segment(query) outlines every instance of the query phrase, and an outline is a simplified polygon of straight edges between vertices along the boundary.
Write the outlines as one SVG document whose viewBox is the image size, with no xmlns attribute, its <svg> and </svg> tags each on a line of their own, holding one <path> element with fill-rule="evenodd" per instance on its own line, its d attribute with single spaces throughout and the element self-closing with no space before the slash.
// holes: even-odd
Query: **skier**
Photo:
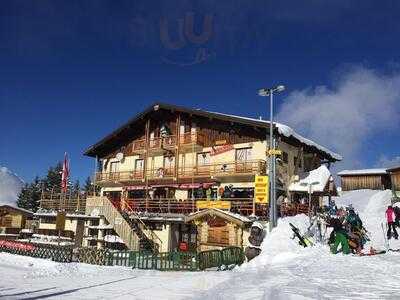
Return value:
<svg viewBox="0 0 400 300">
<path fill-rule="evenodd" d="M 394 207 L 395 219 L 395 225 L 398 227 L 400 227 L 400 207 L 396 206 Z"/>
<path fill-rule="evenodd" d="M 332 218 L 329 223 L 329 226 L 333 227 L 333 230 L 330 236 L 329 241 L 331 253 L 336 254 L 338 253 L 338 246 L 341 245 L 341 250 L 343 254 L 349 254 L 350 250 L 346 232 L 343 228 L 342 224 L 340 220 L 336 218 Z"/>
<path fill-rule="evenodd" d="M 386 218 L 388 226 L 387 234 L 387 238 L 390 239 L 391 239 L 392 235 L 392 229 L 393 231 L 393 235 L 395 239 L 398 239 L 398 234 L 395 227 L 395 213 L 393 207 L 390 205 L 389 205 L 385 213 L 386 213 Z"/>
</svg>

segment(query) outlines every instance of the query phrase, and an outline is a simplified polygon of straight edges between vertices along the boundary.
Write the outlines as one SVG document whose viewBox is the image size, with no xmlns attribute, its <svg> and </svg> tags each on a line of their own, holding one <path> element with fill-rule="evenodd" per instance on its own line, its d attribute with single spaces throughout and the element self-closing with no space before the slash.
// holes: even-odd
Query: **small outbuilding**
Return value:
<svg viewBox="0 0 400 300">
<path fill-rule="evenodd" d="M 184 222 L 189 223 L 194 223 L 197 227 L 197 250 L 202 251 L 220 249 L 231 246 L 235 246 L 244 248 L 248 245 L 248 240 L 251 224 L 254 222 L 248 218 L 231 212 L 213 208 L 202 210 L 187 216 Z"/>
<path fill-rule="evenodd" d="M 19 235 L 21 229 L 25 228 L 26 221 L 32 219 L 34 212 L 11 205 L 0 205 L 0 232 L 3 236 L 7 235 L 11 237 L 13 235 Z"/>
<path fill-rule="evenodd" d="M 389 173 L 391 185 L 394 195 L 400 198 L 400 166 L 396 166 L 398 167 L 395 167 L 387 169 L 388 174 Z"/>
<path fill-rule="evenodd" d="M 389 174 L 386 168 L 377 168 L 375 169 L 346 170 L 344 170 L 338 173 L 338 175 L 341 179 L 341 187 L 343 191 L 349 191 L 354 190 L 365 189 L 380 190 L 391 189 L 391 183 Z"/>
</svg>

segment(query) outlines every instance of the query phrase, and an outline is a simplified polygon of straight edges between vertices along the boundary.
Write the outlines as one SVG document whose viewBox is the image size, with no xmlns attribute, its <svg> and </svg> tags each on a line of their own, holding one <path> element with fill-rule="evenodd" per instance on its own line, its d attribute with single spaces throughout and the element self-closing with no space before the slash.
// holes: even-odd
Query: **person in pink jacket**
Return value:
<svg viewBox="0 0 400 300">
<path fill-rule="evenodd" d="M 395 227 L 395 213 L 393 207 L 390 205 L 389 205 L 386 211 L 386 218 L 388 226 L 387 234 L 387 238 L 390 239 L 392 236 L 392 229 L 393 231 L 393 235 L 395 239 L 398 239 L 398 234 Z"/>
</svg>

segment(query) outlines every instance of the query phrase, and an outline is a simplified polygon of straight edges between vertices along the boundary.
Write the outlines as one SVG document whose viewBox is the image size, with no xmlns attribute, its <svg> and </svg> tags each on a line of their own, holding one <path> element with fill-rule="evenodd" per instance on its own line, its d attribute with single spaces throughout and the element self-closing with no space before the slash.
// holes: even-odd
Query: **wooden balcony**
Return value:
<svg viewBox="0 0 400 300">
<path fill-rule="evenodd" d="M 164 137 L 158 137 L 150 139 L 148 148 L 149 150 L 149 154 L 157 155 L 158 153 L 162 153 L 166 150 L 173 151 L 178 144 L 181 146 L 181 150 L 184 151 L 194 148 L 193 150 L 197 151 L 204 146 L 205 140 L 204 136 L 199 133 L 186 133 L 179 136 L 178 139 L 176 135 L 172 135 Z M 146 139 L 134 141 L 132 148 L 132 153 L 142 153 L 146 151 Z"/>
<path fill-rule="evenodd" d="M 204 178 L 211 177 L 215 178 L 230 177 L 234 178 L 237 177 L 246 177 L 265 174 L 266 168 L 266 163 L 262 160 L 251 160 L 247 161 L 239 161 L 227 163 L 220 163 L 216 164 L 202 165 L 179 167 L 178 172 L 178 178 L 187 179 L 200 177 Z M 100 185 L 105 185 L 110 186 L 125 183 L 134 183 L 143 182 L 145 178 L 143 170 L 138 171 L 112 172 L 101 172 L 96 174 L 96 183 Z M 168 168 L 163 168 L 161 167 L 147 170 L 146 175 L 148 180 L 161 180 L 172 179 L 176 176 L 174 167 Z"/>
<path fill-rule="evenodd" d="M 184 200 L 170 199 L 126 199 L 128 200 L 116 201 L 112 201 L 114 206 L 123 211 L 132 211 L 136 213 L 165 214 L 182 214 L 187 215 L 202 209 L 197 204 L 198 201 L 204 201 L 207 199 L 188 199 Z M 250 216 L 253 212 L 253 198 L 225 198 L 218 201 L 229 202 L 230 204 L 228 210 L 235 213 L 245 216 Z M 268 207 L 265 205 L 255 204 L 255 214 L 261 218 L 266 219 L 268 215 Z"/>
<path fill-rule="evenodd" d="M 96 173 L 96 184 L 100 185 L 100 186 L 104 185 L 117 184 L 125 182 L 127 183 L 132 182 L 141 182 L 144 178 L 144 174 L 143 170 L 139 170 L 141 171 L 135 171 L 113 172 L 100 172 Z"/>
<path fill-rule="evenodd" d="M 197 165 L 194 167 L 187 167 L 180 170 L 179 176 L 184 178 L 199 177 L 227 177 L 245 175 L 258 175 L 265 174 L 266 168 L 266 164 L 264 160 L 250 160 L 246 161 L 239 161 L 223 163 L 203 165 Z"/>
<path fill-rule="evenodd" d="M 41 196 L 41 200 L 39 201 L 41 209 L 52 211 L 65 211 L 68 213 L 85 213 L 86 201 L 86 195 L 70 197 L 69 195 L 66 197 L 60 194 L 51 194 L 43 193 Z"/>
</svg>

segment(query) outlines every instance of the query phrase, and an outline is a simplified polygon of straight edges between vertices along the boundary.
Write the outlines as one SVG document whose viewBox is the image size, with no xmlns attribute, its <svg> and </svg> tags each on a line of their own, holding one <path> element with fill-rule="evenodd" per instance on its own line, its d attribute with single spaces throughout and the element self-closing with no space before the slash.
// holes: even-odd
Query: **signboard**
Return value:
<svg viewBox="0 0 400 300">
<path fill-rule="evenodd" d="M 230 144 L 225 144 L 227 145 L 217 146 L 212 147 L 212 149 L 210 153 L 210 156 L 213 156 L 227 152 L 234 149 L 234 146 Z"/>
<path fill-rule="evenodd" d="M 227 140 L 216 140 L 215 143 L 216 146 L 219 146 L 227 144 Z"/>
<path fill-rule="evenodd" d="M 196 203 L 197 209 L 208 209 L 213 208 L 225 210 L 230 210 L 231 206 L 231 205 L 230 201 L 197 201 Z"/>
<path fill-rule="evenodd" d="M 276 149 L 271 149 L 267 151 L 267 155 L 282 155 L 282 150 Z"/>
<path fill-rule="evenodd" d="M 266 204 L 269 202 L 269 177 L 267 176 L 255 176 L 255 191 L 254 193 L 255 203 Z"/>
<path fill-rule="evenodd" d="M 66 212 L 62 211 L 64 212 L 58 212 L 56 218 L 56 230 L 61 230 L 62 232 L 65 228 Z"/>
<path fill-rule="evenodd" d="M 0 247 L 25 251 L 32 251 L 37 248 L 35 246 L 31 244 L 27 244 L 19 242 L 17 242 L 6 240 L 0 240 Z"/>
</svg>

